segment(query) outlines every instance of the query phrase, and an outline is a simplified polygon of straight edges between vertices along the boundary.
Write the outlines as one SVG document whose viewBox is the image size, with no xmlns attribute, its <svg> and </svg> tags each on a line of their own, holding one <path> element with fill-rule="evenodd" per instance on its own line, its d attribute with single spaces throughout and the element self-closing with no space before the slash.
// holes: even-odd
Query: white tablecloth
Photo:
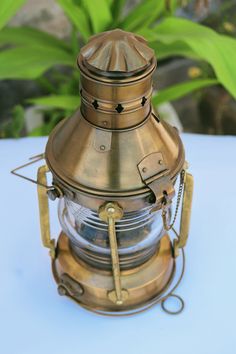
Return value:
<svg viewBox="0 0 236 354">
<path fill-rule="evenodd" d="M 187 261 L 186 274 L 177 292 L 184 298 L 186 305 L 184 312 L 177 316 L 171 316 L 162 312 L 159 305 L 142 314 L 126 318 L 108 318 L 95 315 L 83 309 L 68 299 L 58 295 L 51 273 L 48 251 L 41 246 L 39 227 L 36 186 L 9 174 L 11 169 L 25 162 L 28 157 L 44 151 L 46 138 L 28 138 L 16 140 L 0 140 L 0 166 L 1 210 L 0 285 L 0 353 L 5 354 L 68 354 L 89 353 L 170 354 L 236 354 L 236 348 L 236 254 L 236 212 L 235 208 L 236 192 L 236 137 L 217 137 L 183 134 L 187 158 L 191 166 L 190 170 L 195 178 L 195 187 L 190 237 L 186 249 Z M 56 213 L 56 207 L 53 207 L 52 218 L 53 235 L 57 235 L 60 229 Z M 25 171 L 29 176 L 35 176 L 36 166 Z"/>
</svg>

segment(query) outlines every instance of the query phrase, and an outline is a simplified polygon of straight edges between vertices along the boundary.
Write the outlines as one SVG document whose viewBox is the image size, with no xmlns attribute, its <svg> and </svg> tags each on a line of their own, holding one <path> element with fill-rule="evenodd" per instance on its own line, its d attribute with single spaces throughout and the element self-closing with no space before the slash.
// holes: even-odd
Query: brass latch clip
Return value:
<svg viewBox="0 0 236 354">
<path fill-rule="evenodd" d="M 153 212 L 161 208 L 161 204 L 164 194 L 168 200 L 168 204 L 170 204 L 172 199 L 175 195 L 175 191 L 174 186 L 169 175 L 169 171 L 166 166 L 161 152 L 156 152 L 148 155 L 142 160 L 140 162 L 137 166 L 141 177 L 143 182 L 148 186 L 153 193 L 155 197 L 155 202 L 151 211 Z"/>
</svg>

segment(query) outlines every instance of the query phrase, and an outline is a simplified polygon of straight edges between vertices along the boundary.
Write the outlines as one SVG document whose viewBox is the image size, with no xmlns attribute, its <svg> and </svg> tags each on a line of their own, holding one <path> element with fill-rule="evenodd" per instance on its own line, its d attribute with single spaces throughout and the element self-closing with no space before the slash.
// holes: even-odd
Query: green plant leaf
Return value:
<svg viewBox="0 0 236 354">
<path fill-rule="evenodd" d="M 64 11 L 65 13 L 78 30 L 85 41 L 87 41 L 91 34 L 88 18 L 85 11 L 71 0 L 57 0 L 57 1 Z"/>
<path fill-rule="evenodd" d="M 153 31 L 153 29 L 149 28 L 143 28 L 139 30 L 138 29 L 138 34 L 143 36 L 149 43 L 149 46 L 154 49 L 157 59 L 164 59 L 170 57 L 177 56 L 181 56 L 190 58 L 195 59 L 201 59 L 197 53 L 187 44 L 181 40 L 170 43 L 166 43 L 162 41 L 158 40 L 158 35 L 157 31 Z"/>
<path fill-rule="evenodd" d="M 128 15 L 124 18 L 124 20 L 120 22 L 119 27 L 123 28 L 124 30 L 131 31 L 135 31 L 143 27 L 146 27 L 154 21 L 161 15 L 165 8 L 164 1 L 162 0 L 156 1 L 158 0 L 142 0 L 135 8 L 131 9 L 131 10 Z"/>
<path fill-rule="evenodd" d="M 91 21 L 92 26 L 93 30 L 93 33 L 96 33 L 101 32 L 106 30 L 111 22 L 112 22 L 112 18 L 109 4 L 107 0 L 100 0 L 97 3 L 93 0 L 82 0 L 82 3 L 84 8 L 87 12 Z"/>
<path fill-rule="evenodd" d="M 40 126 L 35 128 L 29 133 L 28 132 L 28 136 L 32 137 L 47 136 L 48 134 L 48 129 L 47 124 L 44 124 Z"/>
<path fill-rule="evenodd" d="M 26 1 L 27 0 L 1 0 L 0 9 L 0 29 L 4 27 L 4 26 L 16 13 L 20 8 Z"/>
<path fill-rule="evenodd" d="M 168 45 L 170 50 L 171 46 L 177 42 L 181 42 L 188 46 L 197 56 L 211 65 L 219 82 L 231 93 L 234 98 L 236 98 L 236 72 L 235 68 L 236 58 L 236 40 L 217 33 L 211 29 L 201 25 L 197 24 L 185 19 L 175 18 L 168 18 L 154 28 L 153 31 L 152 41 L 155 40 Z"/>
<path fill-rule="evenodd" d="M 20 47 L 7 50 L 0 52 L 0 79 L 35 79 L 41 75 L 50 68 L 56 65 L 66 65 L 74 67 L 75 65 L 74 58 L 68 53 L 63 50 L 52 48 L 33 47 L 29 46 L 30 47 Z"/>
<path fill-rule="evenodd" d="M 117 1 L 115 0 L 106 0 L 106 1 L 110 8 L 112 7 L 114 1 Z M 122 0 L 125 1 L 127 0 Z"/>
<path fill-rule="evenodd" d="M 24 115 L 24 110 L 22 106 L 18 105 L 13 108 L 12 113 L 11 120 L 8 121 L 3 123 L 0 127 L 0 138 L 17 138 L 21 136 L 22 131 L 24 127 L 25 120 Z"/>
<path fill-rule="evenodd" d="M 152 101 L 152 102 L 154 106 L 168 101 L 172 101 L 177 99 L 181 97 L 198 89 L 214 85 L 218 83 L 218 81 L 214 79 L 199 79 L 191 81 L 190 81 L 175 85 L 171 87 L 162 90 L 153 96 Z"/>
<path fill-rule="evenodd" d="M 155 42 L 151 42 L 150 41 L 149 46 L 154 49 L 156 57 L 157 57 L 157 61 L 175 56 L 186 57 L 193 59 L 199 59 L 199 57 L 189 46 L 182 42 L 178 42 L 178 41 L 172 44 L 167 44 L 157 41 Z"/>
<path fill-rule="evenodd" d="M 164 0 L 165 2 L 165 15 L 169 15 L 173 16 L 178 7 L 179 5 L 180 7 L 180 1 L 178 0 L 168 0 L 170 1 Z"/>
<path fill-rule="evenodd" d="M 8 27 L 0 31 L 0 45 L 4 45 L 8 44 L 15 45 L 21 45 L 26 46 L 31 45 L 45 48 L 46 47 L 50 47 L 60 48 L 66 50 L 70 50 L 69 46 L 66 42 L 55 37 L 47 33 L 33 28 L 25 27 Z"/>
<path fill-rule="evenodd" d="M 54 108 L 66 109 L 71 110 L 75 110 L 80 104 L 80 98 L 79 96 L 59 95 L 51 95 L 53 96 L 48 96 L 36 98 L 31 99 L 27 100 L 27 102 L 42 106 Z"/>
<path fill-rule="evenodd" d="M 54 128 L 61 120 L 65 118 L 64 112 L 62 113 L 61 111 L 55 110 L 54 111 L 50 111 L 50 115 L 47 118 L 47 122 L 46 122 L 32 130 L 28 135 L 31 136 L 45 136 L 50 134 L 50 133 Z M 46 113 L 46 114 L 47 115 L 49 112 Z"/>
<path fill-rule="evenodd" d="M 115 25 L 116 26 L 117 21 L 119 21 L 122 14 L 122 10 L 126 2 L 126 0 L 113 0 L 111 6 L 111 10 L 113 17 L 114 22 L 113 25 L 113 29 Z"/>
<path fill-rule="evenodd" d="M 15 106 L 12 112 L 12 117 L 11 130 L 14 137 L 20 137 L 20 134 L 24 126 L 24 121 L 25 123 L 24 116 L 24 110 L 22 106 L 18 105 L 16 106 Z"/>
</svg>

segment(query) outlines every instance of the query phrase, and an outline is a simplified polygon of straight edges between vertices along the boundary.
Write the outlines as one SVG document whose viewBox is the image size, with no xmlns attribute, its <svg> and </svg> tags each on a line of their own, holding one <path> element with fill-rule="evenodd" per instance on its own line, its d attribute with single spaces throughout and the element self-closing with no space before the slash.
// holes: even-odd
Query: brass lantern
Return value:
<svg viewBox="0 0 236 354">
<path fill-rule="evenodd" d="M 105 314 L 126 314 L 140 311 L 161 300 L 163 306 L 168 295 L 176 296 L 171 288 L 176 266 L 176 258 L 185 245 L 188 237 L 193 185 L 193 178 L 186 170 L 186 165 L 183 145 L 176 129 L 160 119 L 151 107 L 152 85 L 152 76 L 156 67 L 156 60 L 153 51 L 142 37 L 118 29 L 94 35 L 81 50 L 77 61 L 81 75 L 81 106 L 73 116 L 59 123 L 49 137 L 44 155 L 36 157 L 34 162 L 44 158 L 47 163 L 38 169 L 37 183 L 42 237 L 43 244 L 50 249 L 53 273 L 60 295 L 67 295 L 88 309 Z M 58 213 L 62 231 L 57 242 L 50 237 L 48 197 L 53 200 L 58 199 L 59 203 Z M 178 209 L 182 207 L 179 235 L 173 228 Z M 177 193 L 176 211 L 171 215 L 171 202 Z M 177 237 L 172 242 L 168 233 L 171 228 Z M 52 175 L 52 185 L 48 185 L 46 176 L 47 172 Z M 22 177 L 16 168 L 12 173 Z"/>
</svg>

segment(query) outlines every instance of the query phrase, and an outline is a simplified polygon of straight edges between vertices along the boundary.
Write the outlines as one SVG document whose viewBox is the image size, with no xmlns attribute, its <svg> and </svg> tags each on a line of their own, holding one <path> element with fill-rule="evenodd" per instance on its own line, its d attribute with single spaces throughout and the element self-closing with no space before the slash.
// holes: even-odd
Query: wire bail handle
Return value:
<svg viewBox="0 0 236 354">
<path fill-rule="evenodd" d="M 37 180 L 32 179 L 28 177 L 17 172 L 22 169 L 44 159 L 44 154 L 40 154 L 30 158 L 31 161 L 18 167 L 11 171 L 12 174 L 17 176 L 28 181 L 37 185 L 38 193 L 39 212 L 40 220 L 41 237 L 44 247 L 49 248 L 49 252 L 52 259 L 55 259 L 56 255 L 56 251 L 55 240 L 51 238 L 50 226 L 49 207 L 48 199 L 54 200 L 63 196 L 63 193 L 59 187 L 55 185 L 50 185 L 52 186 L 47 185 L 47 178 L 46 174 L 50 171 L 49 170 L 47 165 L 39 166 L 37 174 Z"/>
</svg>

